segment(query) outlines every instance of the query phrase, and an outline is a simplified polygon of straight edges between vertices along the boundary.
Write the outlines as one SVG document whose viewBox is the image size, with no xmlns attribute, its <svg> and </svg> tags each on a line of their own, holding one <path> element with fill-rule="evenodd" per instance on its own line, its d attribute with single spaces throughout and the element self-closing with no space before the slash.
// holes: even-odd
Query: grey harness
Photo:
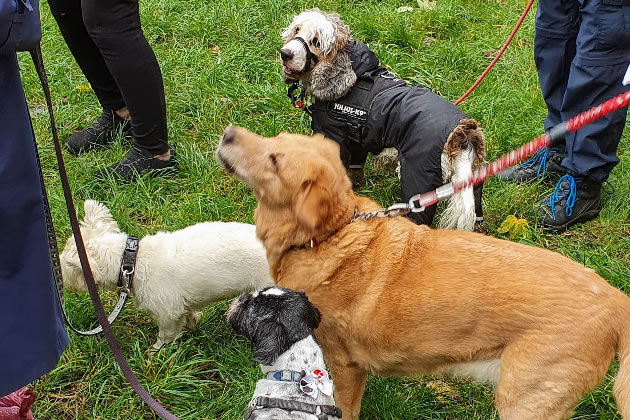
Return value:
<svg viewBox="0 0 630 420">
<path fill-rule="evenodd" d="M 329 405 L 312 404 L 304 402 L 277 398 L 272 398 L 263 396 L 259 396 L 250 402 L 243 415 L 243 420 L 249 420 L 254 411 L 261 409 L 274 408 L 289 411 L 298 411 L 311 414 L 316 415 L 319 420 L 327 420 L 329 416 L 342 418 L 342 412 L 340 408 L 335 406 Z M 278 381 L 299 383 L 305 375 L 304 371 L 299 372 L 290 370 L 281 370 L 267 372 L 266 379 Z"/>
</svg>

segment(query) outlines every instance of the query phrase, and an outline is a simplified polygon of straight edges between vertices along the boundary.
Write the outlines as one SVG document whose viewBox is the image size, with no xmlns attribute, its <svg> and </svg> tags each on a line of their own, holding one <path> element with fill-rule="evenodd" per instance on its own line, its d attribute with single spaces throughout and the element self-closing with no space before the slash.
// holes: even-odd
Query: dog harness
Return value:
<svg viewBox="0 0 630 420">
<path fill-rule="evenodd" d="M 315 415 L 320 420 L 327 420 L 329 416 L 340 418 L 342 418 L 342 411 L 339 407 L 328 405 L 324 405 L 312 404 L 298 401 L 267 397 L 263 396 L 259 396 L 252 400 L 252 401 L 245 411 L 243 417 L 244 420 L 248 420 L 255 410 L 270 408 L 276 408 L 288 411 L 298 411 Z"/>
<path fill-rule="evenodd" d="M 310 371 L 299 371 L 287 370 L 271 371 L 266 374 L 267 380 L 297 383 L 303 393 L 312 398 L 316 398 L 319 392 L 332 397 L 333 386 L 325 369 L 316 368 Z M 320 420 L 327 420 L 329 416 L 341 418 L 342 414 L 341 409 L 335 406 L 330 405 L 312 404 L 300 401 L 258 396 L 251 401 L 243 416 L 245 420 L 249 419 L 255 410 L 259 409 L 276 408 L 288 411 L 299 411 L 315 415 Z"/>
</svg>

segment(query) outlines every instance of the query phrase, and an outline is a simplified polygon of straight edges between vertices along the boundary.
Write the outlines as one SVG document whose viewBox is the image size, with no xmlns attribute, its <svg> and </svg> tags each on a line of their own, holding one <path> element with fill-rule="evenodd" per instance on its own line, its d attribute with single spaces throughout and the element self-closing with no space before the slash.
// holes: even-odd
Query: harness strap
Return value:
<svg viewBox="0 0 630 420">
<path fill-rule="evenodd" d="M 326 405 L 312 404 L 298 401 L 267 397 L 263 396 L 257 396 L 246 410 L 244 414 L 244 419 L 248 419 L 255 410 L 267 408 L 275 408 L 290 411 L 298 411 L 307 413 L 317 415 L 319 419 L 326 420 L 328 416 L 342 418 L 342 410 L 338 407 L 330 405 Z"/>
<path fill-rule="evenodd" d="M 314 62 L 313 63 L 317 64 L 319 60 L 318 59 L 311 51 L 309 47 L 307 42 L 301 37 L 295 37 L 294 39 L 301 43 L 306 53 L 306 63 L 303 72 L 306 73 L 310 70 L 311 62 L 312 61 Z"/>
</svg>

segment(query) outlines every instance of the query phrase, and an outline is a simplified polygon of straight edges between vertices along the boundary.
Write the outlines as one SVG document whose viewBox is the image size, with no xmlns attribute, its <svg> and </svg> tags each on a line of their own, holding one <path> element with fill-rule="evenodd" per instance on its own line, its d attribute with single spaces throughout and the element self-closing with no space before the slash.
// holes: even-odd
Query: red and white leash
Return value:
<svg viewBox="0 0 630 420">
<path fill-rule="evenodd" d="M 352 220 L 367 220 L 373 217 L 388 217 L 406 214 L 410 212 L 422 212 L 427 207 L 449 198 L 454 194 L 459 192 L 466 188 L 481 184 L 489 177 L 495 175 L 532 155 L 540 149 L 561 140 L 566 134 L 577 130 L 612 112 L 620 109 L 630 104 L 630 90 L 607 101 L 549 129 L 546 133 L 534 139 L 515 150 L 505 154 L 488 165 L 474 171 L 470 178 L 462 182 L 446 184 L 432 191 L 415 195 L 406 203 L 397 203 L 389 207 L 372 212 L 356 213 Z"/>
</svg>

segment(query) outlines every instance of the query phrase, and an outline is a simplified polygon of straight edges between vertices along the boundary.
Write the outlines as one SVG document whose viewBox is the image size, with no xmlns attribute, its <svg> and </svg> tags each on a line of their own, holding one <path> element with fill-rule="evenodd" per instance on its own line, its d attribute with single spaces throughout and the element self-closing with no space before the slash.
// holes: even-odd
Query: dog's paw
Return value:
<svg viewBox="0 0 630 420">
<path fill-rule="evenodd" d="M 198 311 L 187 315 L 186 320 L 186 328 L 190 330 L 195 329 L 199 323 L 203 315 L 202 311 Z"/>
<path fill-rule="evenodd" d="M 372 155 L 370 159 L 372 169 L 375 173 L 380 174 L 390 174 L 399 167 L 398 154 L 397 150 L 393 148 L 385 148 L 380 154 L 376 155 Z"/>
</svg>

